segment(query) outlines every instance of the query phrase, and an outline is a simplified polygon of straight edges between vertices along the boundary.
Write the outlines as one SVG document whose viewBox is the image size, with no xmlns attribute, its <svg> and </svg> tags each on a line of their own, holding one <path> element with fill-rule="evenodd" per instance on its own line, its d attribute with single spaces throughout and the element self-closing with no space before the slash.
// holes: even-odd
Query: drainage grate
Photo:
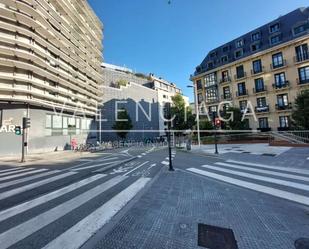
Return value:
<svg viewBox="0 0 309 249">
<path fill-rule="evenodd" d="M 298 249 L 309 249 L 309 239 L 307 238 L 301 238 L 295 241 L 295 248 Z"/>
<path fill-rule="evenodd" d="M 221 228 L 203 224 L 198 224 L 198 246 L 205 247 L 209 249 L 238 249 L 237 243 L 233 232 L 231 229 Z"/>
<path fill-rule="evenodd" d="M 275 154 L 265 153 L 263 154 L 262 155 L 262 156 L 266 156 L 275 157 L 277 155 Z"/>
</svg>

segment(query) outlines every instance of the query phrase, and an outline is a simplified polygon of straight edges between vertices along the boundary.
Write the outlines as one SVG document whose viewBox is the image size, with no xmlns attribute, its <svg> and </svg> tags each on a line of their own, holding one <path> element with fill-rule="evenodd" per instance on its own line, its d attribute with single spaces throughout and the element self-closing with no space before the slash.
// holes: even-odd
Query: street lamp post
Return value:
<svg viewBox="0 0 309 249">
<path fill-rule="evenodd" d="M 197 88 L 197 84 L 195 83 L 193 83 L 193 86 L 191 85 L 186 86 L 189 88 L 194 88 L 194 93 L 195 105 L 195 109 L 197 117 L 197 129 L 198 141 L 198 145 L 200 149 L 201 145 L 200 130 L 200 123 L 198 102 Z"/>
</svg>

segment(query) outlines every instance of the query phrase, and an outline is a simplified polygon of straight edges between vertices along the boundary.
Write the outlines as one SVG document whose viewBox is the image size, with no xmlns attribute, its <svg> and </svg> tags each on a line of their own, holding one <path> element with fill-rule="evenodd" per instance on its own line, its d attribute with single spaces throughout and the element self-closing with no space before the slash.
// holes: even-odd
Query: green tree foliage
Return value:
<svg viewBox="0 0 309 249">
<path fill-rule="evenodd" d="M 244 130 L 248 128 L 245 121 L 242 121 L 243 115 L 240 109 L 235 107 L 229 107 L 227 110 L 225 116 L 224 114 L 224 119 L 229 119 L 231 116 L 232 114 L 232 119 L 226 123 L 226 129 L 235 130 Z"/>
<path fill-rule="evenodd" d="M 207 119 L 201 119 L 200 122 L 200 126 L 201 136 L 208 136 L 213 134 L 210 132 L 203 132 L 206 131 L 210 131 L 214 129 L 213 124 L 212 122 Z"/>
<path fill-rule="evenodd" d="M 128 133 L 133 127 L 131 119 L 126 109 L 124 108 L 123 108 L 119 110 L 117 115 L 118 117 L 118 121 L 116 121 L 112 128 L 116 131 L 117 135 L 122 139 L 125 139 Z"/>
<path fill-rule="evenodd" d="M 172 97 L 173 105 L 172 103 L 171 112 L 172 117 L 176 117 L 174 119 L 174 125 L 173 129 L 176 130 L 183 130 L 192 129 L 195 124 L 195 117 L 192 113 L 192 111 L 190 107 L 186 107 L 185 102 L 181 94 L 176 94 L 176 95 Z"/>
<path fill-rule="evenodd" d="M 300 129 L 302 129 L 309 130 L 309 90 L 307 90 L 298 95 L 297 98 L 295 100 L 295 108 L 292 113 L 293 125 Z"/>
<path fill-rule="evenodd" d="M 126 80 L 122 79 L 118 80 L 116 83 L 118 88 L 120 88 L 122 86 L 126 86 L 128 82 Z"/>
</svg>

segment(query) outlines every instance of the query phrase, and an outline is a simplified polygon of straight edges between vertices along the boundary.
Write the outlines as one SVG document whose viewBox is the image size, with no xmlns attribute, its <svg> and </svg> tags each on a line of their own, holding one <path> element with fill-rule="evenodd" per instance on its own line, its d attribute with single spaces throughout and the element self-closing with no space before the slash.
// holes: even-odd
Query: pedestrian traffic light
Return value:
<svg viewBox="0 0 309 249">
<path fill-rule="evenodd" d="M 23 120 L 23 129 L 30 128 L 30 118 L 28 118 L 24 117 Z"/>
<path fill-rule="evenodd" d="M 15 126 L 15 135 L 19 135 L 18 136 L 22 135 L 21 127 L 19 126 Z"/>
</svg>

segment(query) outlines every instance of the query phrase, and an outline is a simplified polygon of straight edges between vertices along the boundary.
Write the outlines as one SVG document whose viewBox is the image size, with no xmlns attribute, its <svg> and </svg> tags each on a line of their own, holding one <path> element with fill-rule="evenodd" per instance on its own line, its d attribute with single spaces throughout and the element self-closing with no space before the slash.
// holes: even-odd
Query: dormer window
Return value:
<svg viewBox="0 0 309 249">
<path fill-rule="evenodd" d="M 281 34 L 276 35 L 272 36 L 270 38 L 270 44 L 273 45 L 277 44 L 281 42 Z"/>
<path fill-rule="evenodd" d="M 225 53 L 228 52 L 230 48 L 228 47 L 230 46 L 227 46 L 223 47 L 222 51 Z"/>
<path fill-rule="evenodd" d="M 211 58 L 213 58 L 217 56 L 217 52 L 215 51 L 216 52 L 212 52 L 210 55 Z"/>
<path fill-rule="evenodd" d="M 261 46 L 262 45 L 258 42 L 251 45 L 251 51 L 254 52 L 260 50 Z"/>
<path fill-rule="evenodd" d="M 305 32 L 309 29 L 309 24 L 307 23 L 304 23 L 300 24 L 296 26 L 293 28 L 293 32 L 294 36 L 297 35 L 301 34 Z"/>
<path fill-rule="evenodd" d="M 221 57 L 221 62 L 224 63 L 228 62 L 228 56 L 225 56 Z"/>
<path fill-rule="evenodd" d="M 278 32 L 280 29 L 280 24 L 278 23 L 276 23 L 269 26 L 269 32 L 271 33 Z"/>
<path fill-rule="evenodd" d="M 236 59 L 241 57 L 243 54 L 243 49 L 238 49 L 240 50 L 235 51 L 235 57 Z"/>
<path fill-rule="evenodd" d="M 245 40 L 241 39 L 237 41 L 236 42 L 236 48 L 239 48 L 243 47 L 244 43 L 244 41 Z"/>
<path fill-rule="evenodd" d="M 209 70 L 210 69 L 214 67 L 214 66 L 213 62 L 209 62 L 208 65 Z"/>
<path fill-rule="evenodd" d="M 252 41 L 256 41 L 260 40 L 261 36 L 261 33 L 260 32 L 256 32 L 252 34 L 251 37 Z"/>
</svg>

